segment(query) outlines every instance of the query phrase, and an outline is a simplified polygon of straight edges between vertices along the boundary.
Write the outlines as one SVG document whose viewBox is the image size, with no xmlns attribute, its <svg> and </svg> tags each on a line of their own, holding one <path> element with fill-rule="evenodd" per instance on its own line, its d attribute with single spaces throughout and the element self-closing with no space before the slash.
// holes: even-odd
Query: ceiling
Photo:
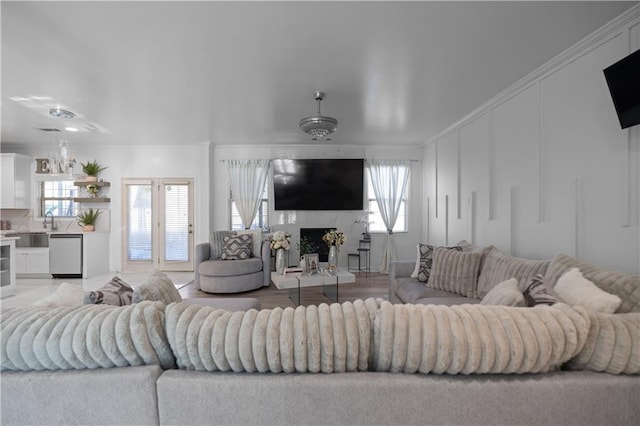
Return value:
<svg viewBox="0 0 640 426">
<path fill-rule="evenodd" d="M 215 144 L 328 144 L 419 145 L 638 2 L 518 2 L 214 2 L 1 2 L 2 144 L 44 144 L 52 141 L 52 133 L 35 129 L 79 127 L 79 133 L 64 132 L 70 141 L 91 144 L 189 144 L 209 141 Z M 321 111 L 340 120 L 332 141 L 313 141 L 297 127 L 300 119 L 317 111 L 313 95 L 317 89 L 326 92 Z M 77 113 L 73 120 L 54 119 L 47 113 L 53 104 Z"/>
</svg>

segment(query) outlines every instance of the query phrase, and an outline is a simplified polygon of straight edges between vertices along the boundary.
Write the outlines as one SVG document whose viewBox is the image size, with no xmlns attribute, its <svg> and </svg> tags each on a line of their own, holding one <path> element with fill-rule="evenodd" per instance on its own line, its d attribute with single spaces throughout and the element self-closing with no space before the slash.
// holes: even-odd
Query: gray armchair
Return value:
<svg viewBox="0 0 640 426">
<path fill-rule="evenodd" d="M 232 231 L 217 231 L 212 234 L 212 241 L 196 245 L 195 256 L 195 278 L 194 283 L 197 289 L 210 293 L 238 293 L 257 289 L 270 284 L 270 251 L 268 239 L 261 241 L 260 257 L 256 256 L 243 260 L 220 260 L 221 250 L 220 239 L 226 232 L 230 235 Z"/>
</svg>

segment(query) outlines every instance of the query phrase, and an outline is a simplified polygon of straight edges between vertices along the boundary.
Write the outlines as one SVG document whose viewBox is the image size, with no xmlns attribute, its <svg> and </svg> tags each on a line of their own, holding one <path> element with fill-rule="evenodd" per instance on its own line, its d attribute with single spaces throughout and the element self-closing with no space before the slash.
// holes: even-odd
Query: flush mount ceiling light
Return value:
<svg viewBox="0 0 640 426">
<path fill-rule="evenodd" d="M 318 103 L 318 113 L 300 120 L 299 125 L 302 131 L 309 134 L 312 138 L 312 140 L 331 140 L 326 137 L 335 131 L 336 131 L 338 123 L 337 119 L 327 116 L 323 116 L 320 111 L 320 104 L 325 95 L 323 92 L 314 92 L 315 99 Z"/>
<path fill-rule="evenodd" d="M 52 108 L 49 110 L 49 114 L 54 117 L 66 119 L 71 119 L 75 117 L 74 113 L 70 111 L 58 108 Z"/>
</svg>

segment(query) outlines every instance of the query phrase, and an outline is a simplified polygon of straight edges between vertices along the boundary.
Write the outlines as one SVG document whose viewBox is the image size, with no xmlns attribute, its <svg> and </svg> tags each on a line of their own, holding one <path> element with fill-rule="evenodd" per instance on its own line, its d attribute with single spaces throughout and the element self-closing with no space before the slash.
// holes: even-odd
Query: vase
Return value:
<svg viewBox="0 0 640 426">
<path fill-rule="evenodd" d="M 286 267 L 285 254 L 285 250 L 283 249 L 277 249 L 276 252 L 275 262 L 275 266 L 277 274 L 282 275 L 283 275 Z"/>
<path fill-rule="evenodd" d="M 337 246 L 333 245 L 329 247 L 328 262 L 328 271 L 332 273 L 333 273 L 337 272 L 338 266 L 338 251 Z"/>
</svg>

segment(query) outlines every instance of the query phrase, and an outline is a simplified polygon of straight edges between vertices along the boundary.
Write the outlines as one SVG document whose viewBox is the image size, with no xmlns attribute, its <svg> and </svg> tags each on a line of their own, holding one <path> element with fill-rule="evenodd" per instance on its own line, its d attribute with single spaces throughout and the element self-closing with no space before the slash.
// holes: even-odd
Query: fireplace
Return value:
<svg viewBox="0 0 640 426">
<path fill-rule="evenodd" d="M 307 241 L 313 246 L 315 251 L 319 254 L 319 262 L 328 262 L 328 247 L 322 239 L 322 237 L 327 231 L 335 228 L 324 227 L 326 228 L 300 228 L 300 239 L 306 238 Z"/>
</svg>

